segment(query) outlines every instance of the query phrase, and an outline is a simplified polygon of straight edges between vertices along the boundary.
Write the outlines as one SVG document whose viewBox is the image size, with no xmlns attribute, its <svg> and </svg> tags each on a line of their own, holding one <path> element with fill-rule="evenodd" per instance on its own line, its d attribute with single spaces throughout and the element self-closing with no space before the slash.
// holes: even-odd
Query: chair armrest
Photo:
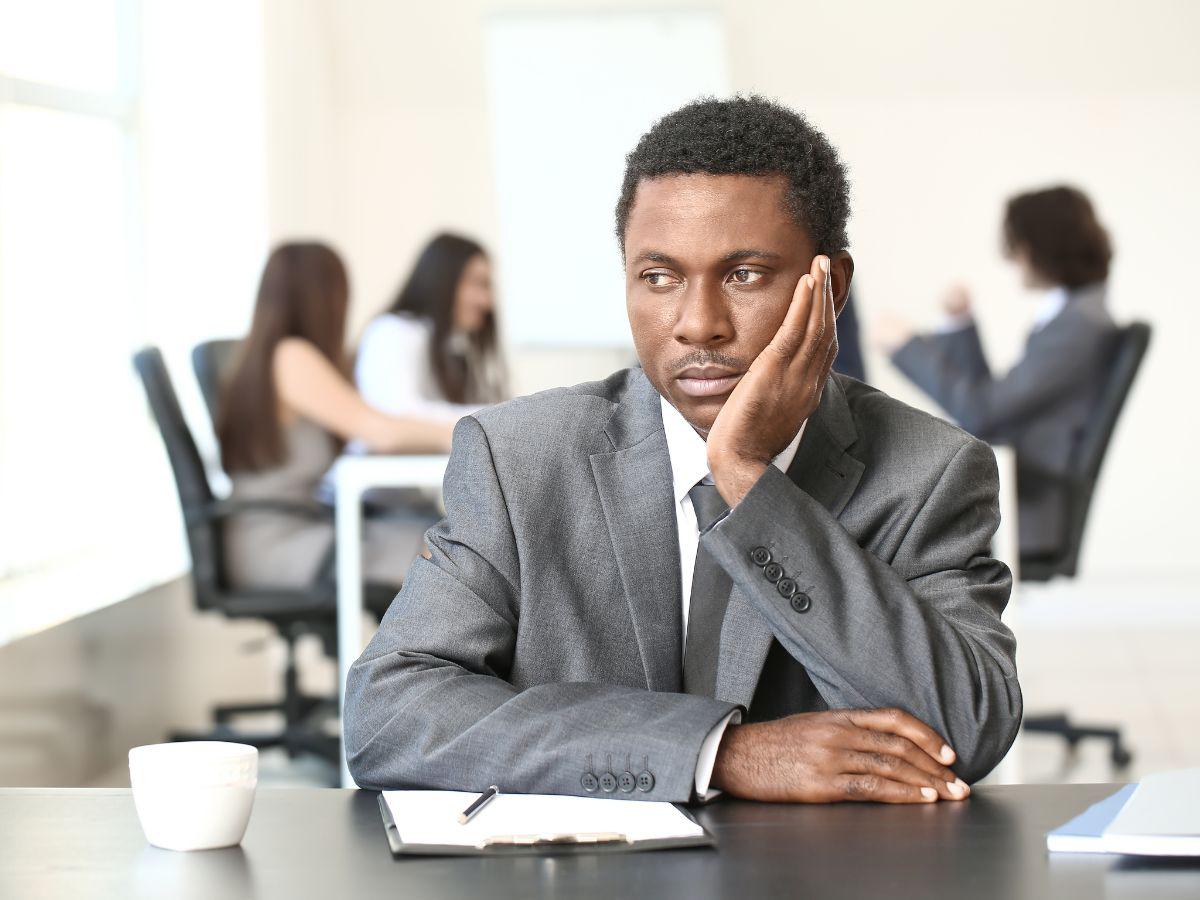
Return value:
<svg viewBox="0 0 1200 900">
<path fill-rule="evenodd" d="M 312 502 L 264 498 L 262 499 L 236 500 L 230 499 L 220 500 L 200 509 L 194 509 L 185 514 L 185 521 L 190 525 L 217 522 L 243 513 L 260 512 L 272 512 L 315 521 L 332 521 L 335 513 L 331 508 Z"/>
<path fill-rule="evenodd" d="M 1092 484 L 1095 480 L 1092 476 L 1082 473 L 1054 471 L 1023 460 L 1018 464 L 1016 472 L 1019 481 L 1023 474 L 1027 478 L 1037 478 L 1052 482 L 1062 486 L 1077 489 L 1085 488 Z"/>
</svg>

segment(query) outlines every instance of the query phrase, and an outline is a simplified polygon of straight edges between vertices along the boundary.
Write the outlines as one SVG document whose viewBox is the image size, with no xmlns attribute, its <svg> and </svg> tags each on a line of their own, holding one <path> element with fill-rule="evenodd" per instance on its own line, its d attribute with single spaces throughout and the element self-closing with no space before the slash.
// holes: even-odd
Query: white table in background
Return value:
<svg viewBox="0 0 1200 900">
<path fill-rule="evenodd" d="M 336 490 L 336 548 L 339 718 L 344 710 L 346 680 L 350 666 L 364 649 L 363 624 L 364 605 L 362 559 L 363 496 L 371 488 L 440 488 L 449 457 L 442 455 L 427 456 L 408 455 L 404 456 L 345 456 L 338 460 L 334 474 Z M 354 787 L 343 750 L 341 757 L 341 783 L 343 787 Z"/>
</svg>

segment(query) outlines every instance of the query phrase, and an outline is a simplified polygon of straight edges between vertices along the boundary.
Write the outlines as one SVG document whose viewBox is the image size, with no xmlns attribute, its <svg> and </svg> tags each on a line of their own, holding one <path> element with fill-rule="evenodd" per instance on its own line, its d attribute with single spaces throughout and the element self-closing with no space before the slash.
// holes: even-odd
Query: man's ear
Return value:
<svg viewBox="0 0 1200 900">
<path fill-rule="evenodd" d="M 831 256 L 830 273 L 833 283 L 833 296 L 835 311 L 835 315 L 839 317 L 849 299 L 849 290 L 854 270 L 854 262 L 849 252 L 844 250 Z"/>
</svg>

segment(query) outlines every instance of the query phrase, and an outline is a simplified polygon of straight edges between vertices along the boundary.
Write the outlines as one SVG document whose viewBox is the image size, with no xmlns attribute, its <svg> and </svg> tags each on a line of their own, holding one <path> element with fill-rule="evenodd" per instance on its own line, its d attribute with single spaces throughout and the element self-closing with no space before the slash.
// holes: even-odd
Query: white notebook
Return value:
<svg viewBox="0 0 1200 900">
<path fill-rule="evenodd" d="M 438 854 L 508 852 L 521 848 L 534 852 L 569 849 L 636 850 L 709 845 L 713 840 L 691 817 L 670 803 L 556 795 L 499 794 L 463 825 L 457 818 L 479 795 L 473 792 L 447 791 L 383 791 L 380 800 L 393 853 Z"/>
<path fill-rule="evenodd" d="M 1104 832 L 1103 843 L 1105 852 L 1125 854 L 1171 856 L 1200 856 L 1200 769 L 1189 769 L 1146 776 Z"/>
</svg>

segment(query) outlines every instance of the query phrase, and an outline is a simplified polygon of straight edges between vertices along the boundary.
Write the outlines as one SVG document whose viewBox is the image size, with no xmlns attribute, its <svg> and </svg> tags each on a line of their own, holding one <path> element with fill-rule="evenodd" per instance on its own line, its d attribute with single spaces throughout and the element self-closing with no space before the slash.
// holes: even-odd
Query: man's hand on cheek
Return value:
<svg viewBox="0 0 1200 900">
<path fill-rule="evenodd" d="M 707 437 L 708 461 L 717 489 L 732 509 L 741 500 L 773 460 L 786 447 L 807 418 L 815 411 L 837 351 L 834 303 L 828 256 L 820 255 L 814 258 L 811 272 L 800 278 L 782 325 L 728 397 Z"/>
<path fill-rule="evenodd" d="M 919 803 L 965 799 L 971 790 L 947 767 L 956 757 L 944 740 L 921 721 L 898 709 L 840 710 L 792 715 L 775 721 L 728 727 L 721 741 L 711 785 L 741 798 L 767 801 L 824 803 L 851 800 L 896 803 Z"/>
</svg>

